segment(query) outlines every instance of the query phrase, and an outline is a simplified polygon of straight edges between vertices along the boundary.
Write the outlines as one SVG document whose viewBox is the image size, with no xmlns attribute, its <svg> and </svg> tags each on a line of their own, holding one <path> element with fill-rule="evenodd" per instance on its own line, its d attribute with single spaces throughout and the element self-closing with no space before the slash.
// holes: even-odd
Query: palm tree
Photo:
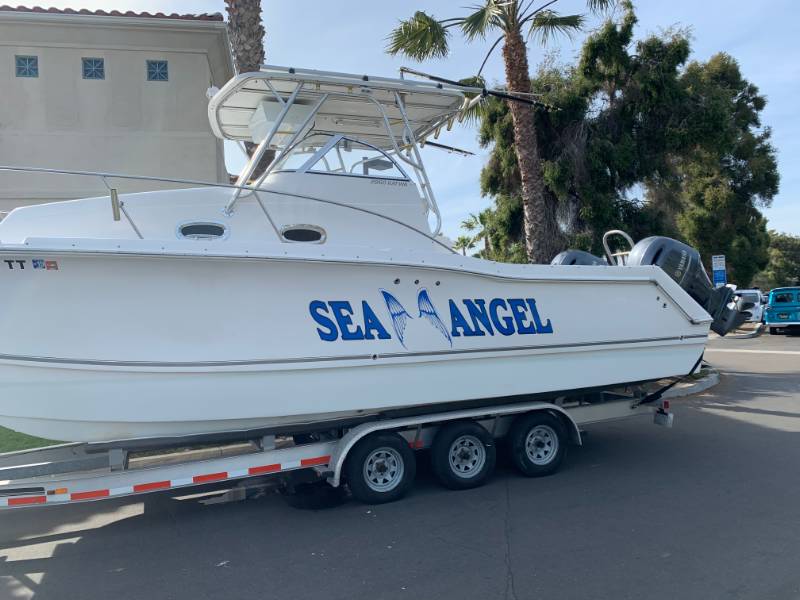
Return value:
<svg viewBox="0 0 800 600">
<path fill-rule="evenodd" d="M 472 236 L 473 242 L 484 241 L 484 258 L 491 258 L 492 255 L 491 240 L 488 229 L 491 216 L 491 209 L 486 209 L 478 214 L 470 213 L 469 217 L 462 222 L 461 227 L 471 233 L 476 232 Z"/>
<path fill-rule="evenodd" d="M 265 49 L 264 45 L 265 29 L 262 22 L 260 0 L 225 0 L 228 17 L 228 30 L 232 48 L 235 67 L 237 74 L 259 71 L 265 60 Z M 264 171 L 274 157 L 274 152 L 268 151 L 260 161 L 252 176 L 256 177 Z M 251 142 L 245 142 L 246 151 L 251 157 L 257 146 Z"/>
<path fill-rule="evenodd" d="M 469 236 L 462 235 L 457 238 L 453 245 L 454 250 L 462 250 L 462 255 L 466 256 L 466 250 L 474 248 L 475 244 L 473 238 Z"/>
<path fill-rule="evenodd" d="M 584 21 L 583 14 L 561 15 L 549 8 L 559 0 L 542 0 L 543 4 L 534 8 L 534 0 L 481 0 L 480 4 L 471 7 L 469 15 L 439 20 L 419 10 L 410 18 L 401 22 L 390 35 L 387 51 L 391 54 L 403 54 L 417 61 L 435 57 L 443 58 L 449 53 L 448 40 L 451 28 L 458 27 L 468 42 L 485 39 L 489 32 L 501 34 L 491 46 L 478 72 L 479 77 L 489 57 L 501 42 L 507 91 L 516 95 L 530 94 L 531 90 L 526 38 L 534 36 L 544 45 L 557 33 L 569 34 L 581 28 Z M 515 140 L 515 150 L 521 178 L 526 253 L 530 262 L 547 263 L 558 250 L 560 234 L 557 224 L 555 201 L 546 192 L 542 176 L 542 167 L 535 127 L 533 106 L 527 103 L 511 101 L 509 106 L 512 117 Z M 614 0 L 586 0 L 590 9 L 596 11 L 606 8 Z"/>
</svg>

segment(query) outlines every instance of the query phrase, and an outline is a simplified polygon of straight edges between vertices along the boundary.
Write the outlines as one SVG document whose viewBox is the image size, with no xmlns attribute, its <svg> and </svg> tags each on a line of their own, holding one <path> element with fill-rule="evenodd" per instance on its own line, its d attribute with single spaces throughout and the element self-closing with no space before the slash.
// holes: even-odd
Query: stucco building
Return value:
<svg viewBox="0 0 800 600">
<path fill-rule="evenodd" d="M 32 9 L 4 6 L 0 8 L 0 164 L 171 177 L 208 181 L 227 181 L 222 142 L 214 137 L 208 124 L 206 91 L 212 86 L 222 86 L 234 73 L 226 27 L 221 14 L 187 15 Z M 104 194 L 107 187 L 96 178 L 0 172 L 0 212 L 21 205 Z M 158 188 L 156 183 L 113 180 L 113 186 L 125 191 Z"/>
</svg>

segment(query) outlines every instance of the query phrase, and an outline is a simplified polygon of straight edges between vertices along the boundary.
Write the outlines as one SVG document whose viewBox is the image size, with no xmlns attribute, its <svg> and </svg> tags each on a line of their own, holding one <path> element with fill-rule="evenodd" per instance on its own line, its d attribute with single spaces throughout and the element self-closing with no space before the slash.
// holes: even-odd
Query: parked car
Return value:
<svg viewBox="0 0 800 600">
<path fill-rule="evenodd" d="M 752 315 L 746 320 L 749 322 L 754 322 L 759 323 L 763 320 L 764 308 L 760 290 L 756 289 L 737 289 L 735 295 L 740 298 L 742 303 L 752 303 L 752 307 L 745 309 Z"/>
<path fill-rule="evenodd" d="M 765 322 L 769 329 L 770 334 L 778 334 L 782 329 L 789 328 L 800 328 L 800 287 L 773 288 L 770 292 L 768 304 L 765 313 Z"/>
</svg>

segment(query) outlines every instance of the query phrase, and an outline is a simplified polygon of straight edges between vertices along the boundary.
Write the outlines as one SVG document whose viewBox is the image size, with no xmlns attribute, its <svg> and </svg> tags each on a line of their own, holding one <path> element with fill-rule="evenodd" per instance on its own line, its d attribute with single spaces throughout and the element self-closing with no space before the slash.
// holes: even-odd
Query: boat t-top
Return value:
<svg viewBox="0 0 800 600">
<path fill-rule="evenodd" d="M 695 250 L 665 237 L 642 240 L 628 253 L 601 259 L 578 251 L 564 252 L 549 265 L 505 264 L 459 255 L 441 233 L 441 217 L 419 147 L 450 127 L 483 90 L 448 84 L 265 66 L 262 71 L 238 75 L 212 96 L 208 110 L 211 129 L 219 138 L 258 145 L 233 184 L 170 180 L 183 188 L 118 195 L 113 174 L 82 173 L 108 182 L 109 195 L 15 209 L 0 224 L 0 425 L 49 439 L 84 441 L 173 436 L 334 421 L 353 416 L 413 414 L 482 402 L 510 402 L 687 374 L 700 362 L 710 326 L 724 334 L 739 319 L 724 290 L 713 290 Z"/>
</svg>

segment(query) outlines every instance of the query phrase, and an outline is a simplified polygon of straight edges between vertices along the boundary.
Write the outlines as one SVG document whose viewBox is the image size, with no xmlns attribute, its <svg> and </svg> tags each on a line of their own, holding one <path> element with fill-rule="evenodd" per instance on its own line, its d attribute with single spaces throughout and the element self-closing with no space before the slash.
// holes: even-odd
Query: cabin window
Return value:
<svg viewBox="0 0 800 600">
<path fill-rule="evenodd" d="M 226 235 L 226 227 L 222 225 L 214 223 L 189 223 L 179 226 L 179 237 L 196 240 L 212 240 L 221 238 Z"/>
<path fill-rule="evenodd" d="M 286 227 L 281 230 L 281 235 L 286 241 L 304 243 L 324 243 L 326 238 L 325 230 L 320 227 L 312 225 L 304 225 L 293 225 Z"/>
<path fill-rule="evenodd" d="M 82 73 L 83 79 L 96 80 L 105 80 L 104 62 L 104 58 L 82 58 Z"/>
<path fill-rule="evenodd" d="M 168 81 L 168 61 L 164 60 L 147 60 L 147 81 Z"/>
<path fill-rule="evenodd" d="M 794 298 L 792 293 L 775 293 L 773 303 L 789 303 L 793 302 Z"/>
<path fill-rule="evenodd" d="M 15 66 L 16 76 L 19 77 L 38 78 L 39 74 L 38 56 L 23 56 L 17 55 L 15 58 Z"/>
</svg>

